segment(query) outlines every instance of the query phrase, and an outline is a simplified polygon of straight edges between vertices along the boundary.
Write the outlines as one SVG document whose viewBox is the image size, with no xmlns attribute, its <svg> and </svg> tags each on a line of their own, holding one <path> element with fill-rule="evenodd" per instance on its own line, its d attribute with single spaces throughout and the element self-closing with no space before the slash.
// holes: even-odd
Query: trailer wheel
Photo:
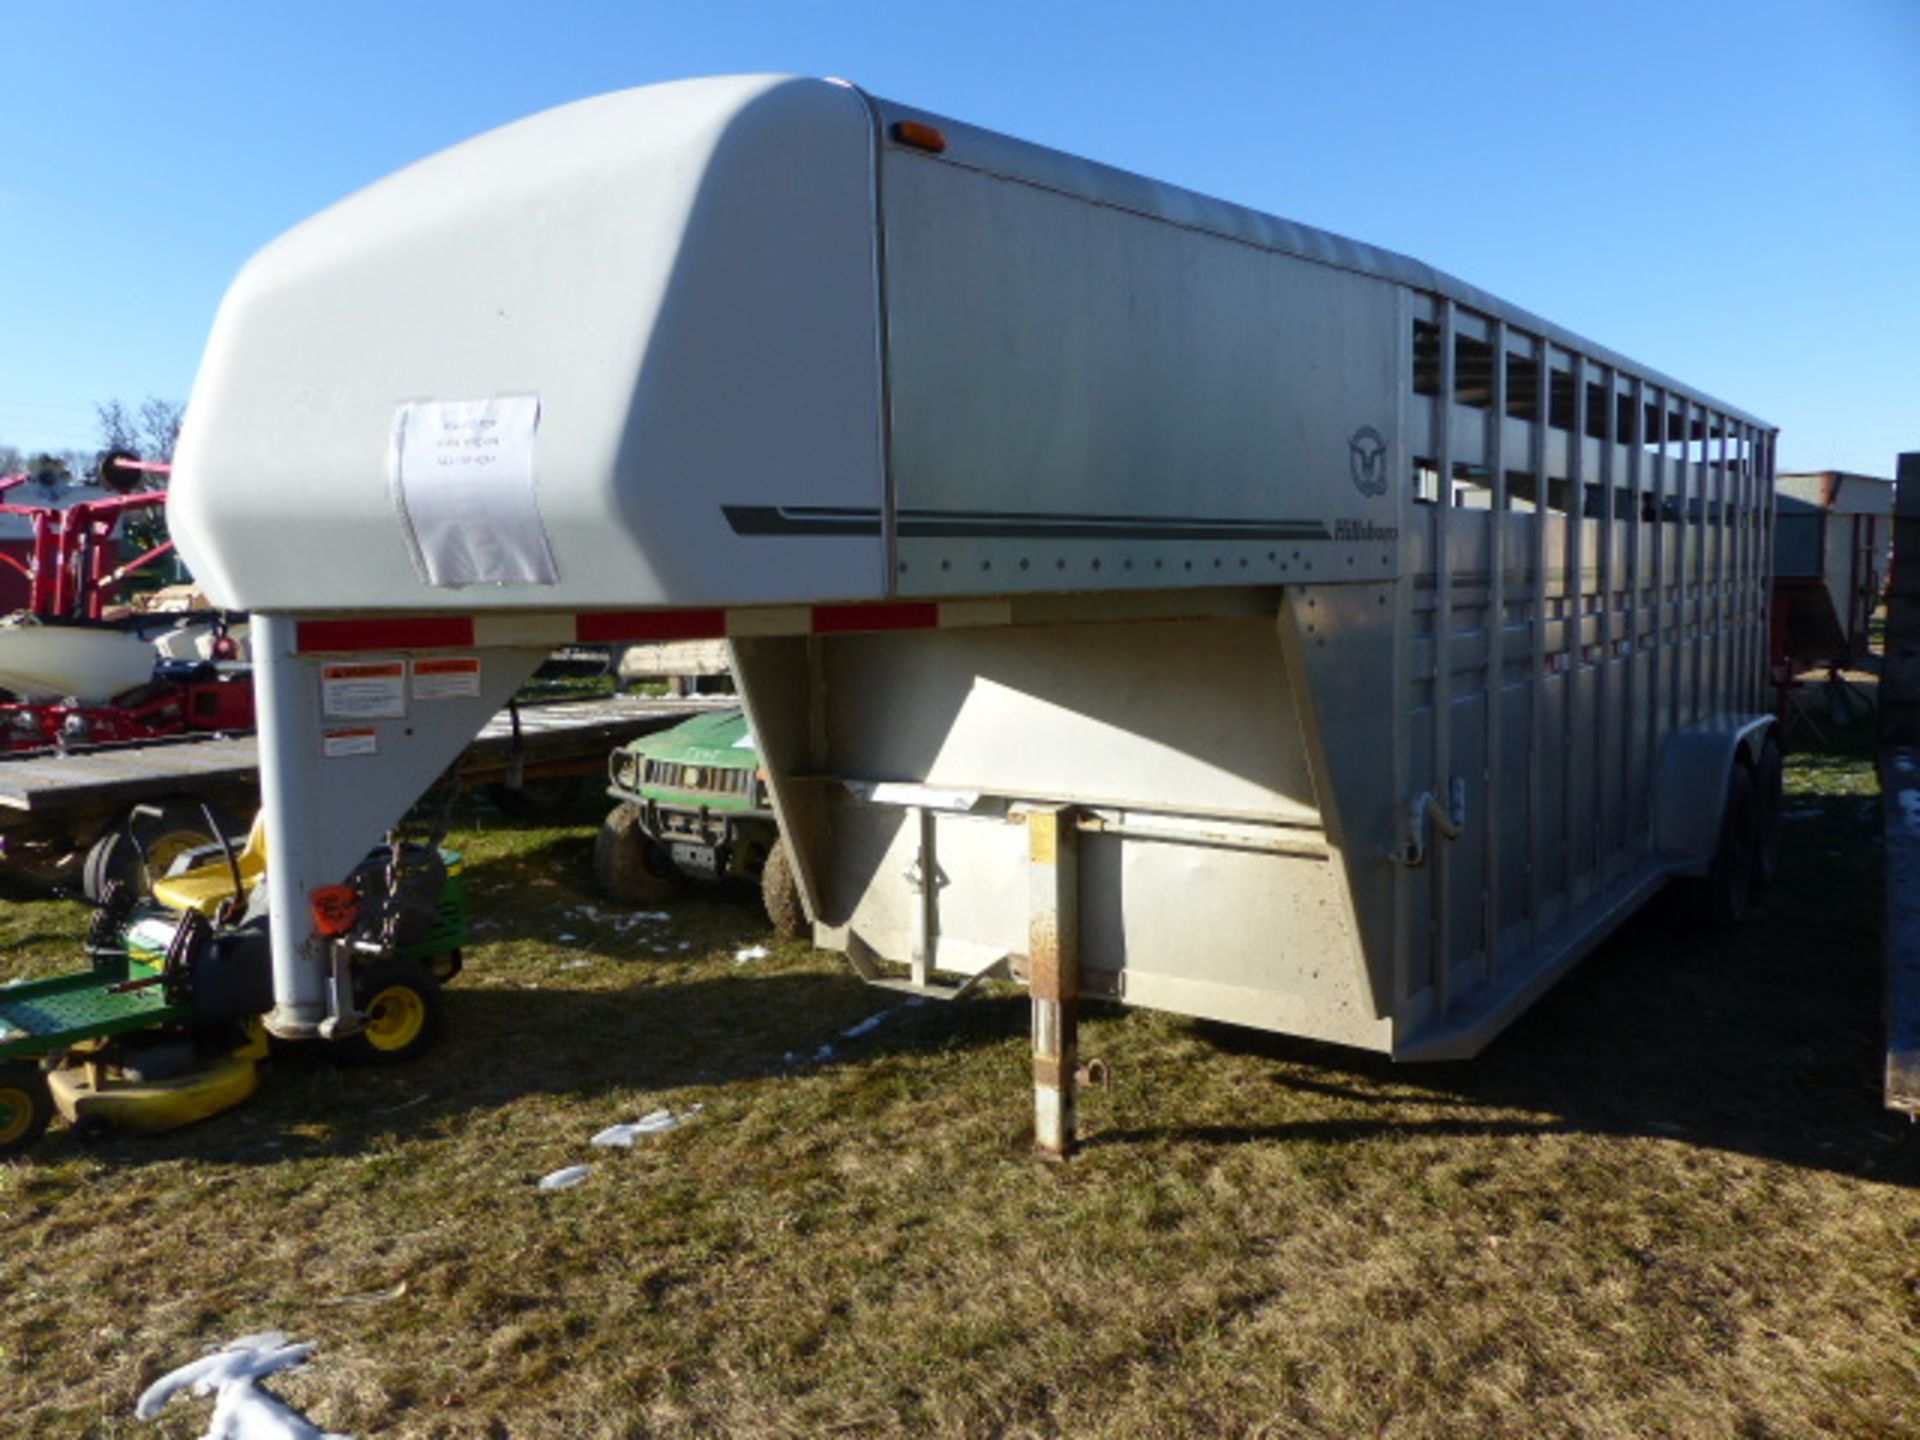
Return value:
<svg viewBox="0 0 1920 1440">
<path fill-rule="evenodd" d="M 1757 864 L 1757 826 L 1753 776 L 1745 765 L 1737 762 L 1730 771 L 1720 834 L 1708 873 L 1700 883 L 1699 904 L 1702 920 L 1713 929 L 1730 929 L 1742 922 L 1750 910 Z"/>
<path fill-rule="evenodd" d="M 102 904 L 112 881 L 119 881 L 140 897 L 150 893 L 153 880 L 164 876 L 174 859 L 192 849 L 218 844 L 222 836 L 209 833 L 207 815 L 199 802 L 176 797 L 160 801 L 158 818 L 129 819 L 103 832 L 89 851 L 82 872 L 82 891 L 91 903 Z M 226 836 L 237 832 L 232 817 L 219 807 L 210 807 L 214 822 Z M 136 845 L 131 827 L 138 823 L 140 845 Z"/>
<path fill-rule="evenodd" d="M 806 931 L 807 917 L 794 871 L 789 847 L 783 837 L 776 841 L 766 858 L 761 875 L 761 889 L 763 904 L 775 932 L 783 940 L 797 939 Z"/>
<path fill-rule="evenodd" d="M 1781 748 L 1776 738 L 1770 734 L 1763 743 L 1759 761 L 1754 770 L 1753 783 L 1756 818 L 1756 837 L 1754 859 L 1754 883 L 1756 890 L 1763 892 L 1776 885 L 1780 870 L 1782 843 L 1782 818 L 1784 807 L 1784 768 Z"/>
<path fill-rule="evenodd" d="M 662 847 L 643 830 L 641 808 L 625 802 L 609 812 L 595 840 L 593 860 L 596 878 L 604 894 L 617 902 L 632 905 L 656 904 L 672 898 L 682 890 L 685 881 Z"/>
<path fill-rule="evenodd" d="M 408 1061 L 432 1047 L 445 1027 L 444 1002 L 439 983 L 425 966 L 414 960 L 390 956 L 367 965 L 355 979 L 356 1002 L 366 1016 L 363 1028 L 342 1042 L 341 1053 L 350 1063 L 387 1064 Z"/>
<path fill-rule="evenodd" d="M 487 786 L 488 797 L 506 817 L 518 820 L 547 819 L 566 811 L 579 795 L 580 783 L 576 777 L 528 781 L 517 787 L 501 783 Z"/>
<path fill-rule="evenodd" d="M 22 1152 L 40 1138 L 51 1120 L 54 1108 L 46 1076 L 38 1065 L 25 1062 L 0 1063 L 0 1158 Z"/>
</svg>

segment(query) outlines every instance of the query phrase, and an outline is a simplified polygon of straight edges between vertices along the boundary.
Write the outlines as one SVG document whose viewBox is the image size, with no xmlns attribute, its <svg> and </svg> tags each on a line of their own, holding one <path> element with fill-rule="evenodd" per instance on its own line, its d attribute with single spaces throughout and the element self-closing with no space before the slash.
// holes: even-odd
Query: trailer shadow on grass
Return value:
<svg viewBox="0 0 1920 1440">
<path fill-rule="evenodd" d="M 1881 1108 L 1881 853 L 1877 797 L 1838 793 L 1789 796 L 1783 883 L 1739 929 L 1712 935 L 1691 922 L 1682 895 L 1670 890 L 1617 933 L 1480 1056 L 1467 1062 L 1397 1066 L 1382 1057 L 1221 1025 L 1200 1027 L 1227 1054 L 1279 1062 L 1268 1078 L 1278 1090 L 1315 1097 L 1322 1114 L 1306 1122 L 1114 1130 L 1094 1137 L 1102 1145 L 1161 1139 L 1223 1145 L 1300 1139 L 1357 1140 L 1380 1135 L 1582 1133 L 1655 1137 L 1920 1188 L 1920 1130 Z"/>
<path fill-rule="evenodd" d="M 432 1137 L 489 1115 L 510 1115 L 555 1099 L 569 1115 L 585 1100 L 606 1125 L 632 1119 L 659 1104 L 683 1108 L 730 1085 L 802 1080 L 835 1066 L 865 1067 L 889 1057 L 1001 1044 L 1025 1033 L 1027 1007 L 1023 997 L 972 1000 L 959 1024 L 949 1023 L 954 1007 L 905 1005 L 897 995 L 877 994 L 851 975 L 819 970 L 688 976 L 591 989 L 451 986 L 445 993 L 449 1036 L 436 1050 L 404 1066 L 344 1067 L 317 1045 L 276 1047 L 256 1098 L 229 1114 L 168 1134 L 108 1138 L 87 1149 L 94 1158 L 114 1166 L 139 1167 L 188 1159 L 219 1164 L 269 1165 L 308 1159 L 362 1155 L 411 1138 Z M 62 1128 L 51 1133 L 37 1152 L 51 1162 L 70 1157 L 79 1144 Z M 884 1010 L 885 1020 L 851 1041 L 843 1035 Z"/>
</svg>

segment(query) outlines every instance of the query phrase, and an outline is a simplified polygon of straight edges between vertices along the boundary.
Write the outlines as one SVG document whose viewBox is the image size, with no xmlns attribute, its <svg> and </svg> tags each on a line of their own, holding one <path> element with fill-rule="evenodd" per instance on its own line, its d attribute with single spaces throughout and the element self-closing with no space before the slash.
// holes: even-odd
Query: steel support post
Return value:
<svg viewBox="0 0 1920 1440">
<path fill-rule="evenodd" d="M 1072 807 L 1048 807 L 1031 810 L 1026 815 L 1029 844 L 1029 983 L 1032 1011 L 1036 1152 L 1046 1159 L 1065 1160 L 1077 1146 L 1076 1091 L 1079 972 L 1078 945 L 1078 832 Z"/>
<path fill-rule="evenodd" d="M 265 1021 L 270 1033 L 293 1040 L 315 1036 L 328 1014 L 328 959 L 314 935 L 307 894 L 318 884 L 336 882 L 340 876 L 320 873 L 312 863 L 312 825 L 322 808 L 321 778 L 313 759 L 321 751 L 320 701 L 315 677 L 295 656 L 295 622 L 289 617 L 256 612 L 251 627 L 260 759 L 260 784 L 270 862 L 266 877 L 271 932 L 274 1007 Z"/>
</svg>

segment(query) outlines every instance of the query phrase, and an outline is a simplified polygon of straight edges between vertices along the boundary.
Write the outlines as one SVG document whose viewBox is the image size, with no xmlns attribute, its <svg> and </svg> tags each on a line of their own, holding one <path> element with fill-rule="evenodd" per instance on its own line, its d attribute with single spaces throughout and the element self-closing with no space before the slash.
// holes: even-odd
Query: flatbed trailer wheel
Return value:
<svg viewBox="0 0 1920 1440">
<path fill-rule="evenodd" d="M 793 868 L 790 850 L 783 836 L 769 851 L 762 870 L 761 887 L 764 908 L 777 935 L 784 940 L 799 938 L 806 929 L 807 917 Z"/>
<path fill-rule="evenodd" d="M 643 830 L 641 808 L 628 802 L 615 807 L 604 820 L 594 844 L 594 871 L 600 887 L 609 898 L 624 904 L 642 905 L 655 904 L 674 898 L 683 889 L 685 880 L 660 845 Z"/>
<path fill-rule="evenodd" d="M 0 1063 L 0 1158 L 22 1152 L 40 1138 L 51 1120 L 54 1108 L 50 1090 L 44 1072 L 35 1064 L 24 1062 Z"/>
<path fill-rule="evenodd" d="M 438 1040 L 445 1027 L 444 1002 L 440 985 L 428 968 L 412 958 L 388 957 L 368 964 L 355 979 L 356 1002 L 366 1018 L 363 1028 L 342 1042 L 342 1056 L 351 1062 L 362 1064 L 402 1063 L 426 1051 Z"/>
</svg>

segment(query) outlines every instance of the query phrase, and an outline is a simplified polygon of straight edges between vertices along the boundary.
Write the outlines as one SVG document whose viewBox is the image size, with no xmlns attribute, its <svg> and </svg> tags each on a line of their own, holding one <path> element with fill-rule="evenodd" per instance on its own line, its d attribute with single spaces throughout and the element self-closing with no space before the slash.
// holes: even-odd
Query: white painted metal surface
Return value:
<svg viewBox="0 0 1920 1440">
<path fill-rule="evenodd" d="M 1670 875 L 1704 868 L 1731 764 L 1757 746 L 1773 435 L 1763 423 L 1411 260 L 819 82 L 733 79 L 631 92 L 540 116 L 413 168 L 305 226 L 250 266 L 223 310 L 180 453 L 176 534 L 218 601 L 274 614 L 266 718 L 276 858 L 306 847 L 275 899 L 284 1029 L 300 1030 L 319 1001 L 298 894 L 378 835 L 470 715 L 424 706 L 373 721 L 383 770 L 328 756 L 315 675 L 344 656 L 473 653 L 493 686 L 551 643 L 728 638 L 820 943 L 928 973 L 1021 966 L 1035 931 L 1032 815 L 1071 818 L 1074 945 L 1069 988 L 1416 1057 L 1471 1054 Z M 551 585 L 435 586 L 408 560 L 389 445 L 401 406 L 538 394 L 535 476 L 560 578 Z"/>
</svg>

